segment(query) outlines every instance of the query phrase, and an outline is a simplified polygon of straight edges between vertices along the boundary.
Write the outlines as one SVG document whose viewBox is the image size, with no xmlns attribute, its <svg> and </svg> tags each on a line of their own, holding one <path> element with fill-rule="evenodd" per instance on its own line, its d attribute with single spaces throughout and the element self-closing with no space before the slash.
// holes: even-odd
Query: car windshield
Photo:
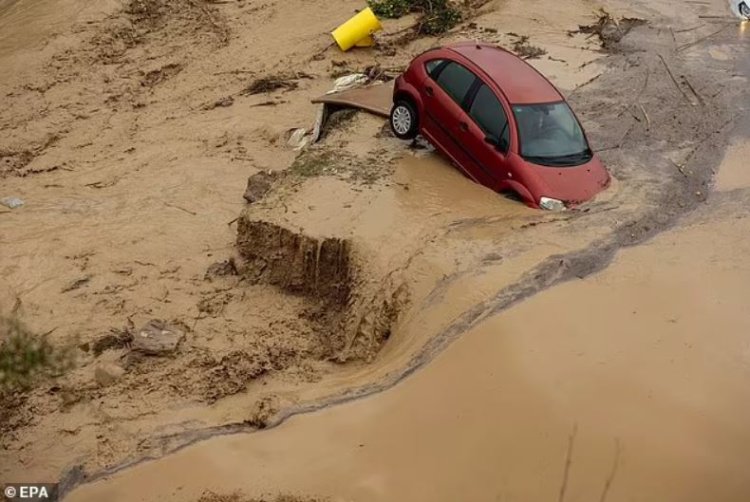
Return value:
<svg viewBox="0 0 750 502">
<path fill-rule="evenodd" d="M 520 138 L 520 151 L 523 158 L 536 164 L 558 167 L 573 166 L 580 165 L 589 161 L 593 155 L 591 151 L 578 121 L 568 105 L 564 102 L 549 104 L 513 105 L 513 111 L 517 121 Z"/>
</svg>

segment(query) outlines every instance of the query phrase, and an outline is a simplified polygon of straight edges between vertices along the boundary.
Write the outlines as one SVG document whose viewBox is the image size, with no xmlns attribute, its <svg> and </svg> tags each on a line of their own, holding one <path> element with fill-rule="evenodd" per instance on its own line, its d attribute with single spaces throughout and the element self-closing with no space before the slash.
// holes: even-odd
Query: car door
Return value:
<svg viewBox="0 0 750 502">
<path fill-rule="evenodd" d="M 486 180 L 485 185 L 497 190 L 501 181 L 512 176 L 507 156 L 510 147 L 511 135 L 511 129 L 506 110 L 499 96 L 485 83 L 479 80 L 468 97 L 467 109 L 469 119 L 465 127 L 460 127 L 458 140 L 472 153 L 475 161 Z"/>
<path fill-rule="evenodd" d="M 425 120 L 422 131 L 439 151 L 444 154 L 470 178 L 485 185 L 487 180 L 482 174 L 471 153 L 459 141 L 462 129 L 466 127 L 469 118 L 463 107 L 477 79 L 474 73 L 455 61 L 443 60 L 440 64 L 432 68 L 427 64 L 429 78 L 424 82 L 423 97 Z"/>
</svg>

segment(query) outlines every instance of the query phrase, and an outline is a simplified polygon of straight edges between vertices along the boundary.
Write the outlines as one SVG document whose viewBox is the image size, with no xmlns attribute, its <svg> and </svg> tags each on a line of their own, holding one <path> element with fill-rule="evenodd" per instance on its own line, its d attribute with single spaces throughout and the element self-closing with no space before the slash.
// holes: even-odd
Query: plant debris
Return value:
<svg viewBox="0 0 750 502">
<path fill-rule="evenodd" d="M 578 30 L 571 31 L 567 34 L 571 36 L 578 33 L 587 34 L 591 36 L 598 36 L 602 49 L 610 49 L 616 44 L 635 27 L 646 23 L 645 20 L 637 18 L 626 18 L 616 19 L 604 9 L 600 9 L 598 13 L 598 18 L 596 22 L 590 25 L 579 25 Z"/>
<path fill-rule="evenodd" d="M 0 392 L 5 392 L 28 389 L 38 377 L 61 374 L 73 365 L 73 356 L 70 348 L 59 348 L 54 346 L 47 340 L 46 335 L 39 336 L 34 334 L 22 323 L 15 317 L 8 318 L 0 317 Z"/>
<path fill-rule="evenodd" d="M 536 46 L 531 45 L 529 42 L 529 36 L 523 36 L 512 34 L 512 36 L 518 37 L 512 45 L 512 49 L 514 53 L 523 59 L 535 59 L 547 54 L 546 50 Z"/>
<path fill-rule="evenodd" d="M 376 15 L 387 18 L 398 18 L 410 13 L 415 12 L 420 14 L 417 32 L 426 35 L 434 35 L 444 33 L 458 24 L 463 18 L 461 10 L 456 4 L 448 0 L 369 0 L 368 3 Z"/>
<path fill-rule="evenodd" d="M 102 336 L 95 341 L 91 347 L 91 349 L 96 357 L 97 356 L 101 355 L 104 351 L 130 347 L 134 337 L 131 329 L 127 327 L 123 329 L 110 328 L 110 333 Z"/>
<path fill-rule="evenodd" d="M 172 63 L 162 66 L 161 68 L 147 72 L 141 81 L 141 85 L 145 87 L 153 87 L 163 82 L 176 75 L 182 71 L 182 66 L 179 64 Z"/>
<path fill-rule="evenodd" d="M 281 89 L 288 91 L 298 88 L 298 80 L 303 79 L 312 79 L 312 76 L 304 72 L 295 72 L 290 74 L 280 74 L 263 77 L 253 80 L 242 92 L 242 94 L 249 95 L 264 93 L 269 93 Z"/>
</svg>

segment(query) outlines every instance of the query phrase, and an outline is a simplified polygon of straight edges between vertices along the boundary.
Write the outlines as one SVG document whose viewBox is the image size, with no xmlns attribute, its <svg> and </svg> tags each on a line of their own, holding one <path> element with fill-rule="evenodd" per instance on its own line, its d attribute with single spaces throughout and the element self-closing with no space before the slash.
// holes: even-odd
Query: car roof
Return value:
<svg viewBox="0 0 750 502">
<path fill-rule="evenodd" d="M 523 60 L 504 49 L 493 45 L 473 42 L 463 42 L 445 46 L 444 48 L 459 54 L 481 68 L 487 76 L 499 86 L 511 104 L 529 104 L 559 102 L 564 99 L 558 90 L 540 73 L 534 68 Z"/>
</svg>

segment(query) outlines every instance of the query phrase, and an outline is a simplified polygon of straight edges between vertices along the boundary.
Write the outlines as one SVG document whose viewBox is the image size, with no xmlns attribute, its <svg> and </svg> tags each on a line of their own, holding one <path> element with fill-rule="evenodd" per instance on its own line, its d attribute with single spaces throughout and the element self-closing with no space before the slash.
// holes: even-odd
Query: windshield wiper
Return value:
<svg viewBox="0 0 750 502">
<path fill-rule="evenodd" d="M 572 166 L 587 162 L 594 156 L 590 149 L 586 150 L 573 154 L 557 156 L 524 156 L 525 159 L 531 162 L 543 165 L 556 166 Z"/>
</svg>

